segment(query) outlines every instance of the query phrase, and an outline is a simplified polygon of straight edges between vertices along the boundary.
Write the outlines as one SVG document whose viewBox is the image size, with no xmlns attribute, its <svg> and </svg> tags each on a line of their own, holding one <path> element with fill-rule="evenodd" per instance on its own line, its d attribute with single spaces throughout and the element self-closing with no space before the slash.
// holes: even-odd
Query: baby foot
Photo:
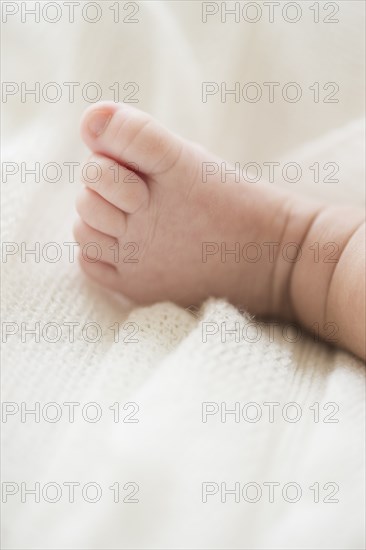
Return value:
<svg viewBox="0 0 366 550">
<path fill-rule="evenodd" d="M 93 153 L 83 174 L 85 186 L 77 202 L 77 210 L 81 218 L 75 226 L 75 236 L 83 251 L 80 258 L 82 267 L 88 275 L 106 287 L 119 292 L 139 303 L 149 303 L 164 300 L 170 300 L 185 306 L 199 303 L 209 296 L 224 297 L 256 314 L 271 315 L 285 314 L 291 310 L 289 291 L 292 262 L 282 260 L 281 246 L 290 231 L 292 240 L 301 240 L 304 229 L 314 212 L 314 207 L 303 208 L 294 222 L 291 217 L 293 198 L 269 185 L 238 182 L 234 174 L 229 175 L 224 184 L 220 174 L 209 178 L 202 178 L 205 162 L 221 165 L 221 161 L 197 145 L 173 134 L 145 113 L 129 106 L 112 103 L 99 103 L 88 108 L 82 120 L 82 137 Z"/>
</svg>

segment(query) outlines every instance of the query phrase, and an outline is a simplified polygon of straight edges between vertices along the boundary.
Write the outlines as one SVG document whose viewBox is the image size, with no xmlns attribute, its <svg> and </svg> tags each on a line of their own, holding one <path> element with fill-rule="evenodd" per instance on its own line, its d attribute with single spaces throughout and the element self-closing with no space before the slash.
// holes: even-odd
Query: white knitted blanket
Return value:
<svg viewBox="0 0 366 550">
<path fill-rule="evenodd" d="M 364 364 L 345 352 L 333 349 L 288 326 L 260 324 L 224 301 L 210 299 L 200 311 L 187 311 L 167 302 L 139 310 L 85 280 L 72 258 L 72 225 L 78 181 L 70 182 L 71 163 L 82 163 L 86 152 L 78 137 L 78 119 L 87 104 L 84 85 L 92 81 L 102 88 L 102 99 L 112 99 L 118 81 L 122 99 L 133 91 L 140 107 L 152 113 L 176 131 L 207 146 L 231 162 L 258 163 L 266 177 L 266 162 L 297 162 L 303 170 L 299 182 L 278 182 L 333 202 L 360 204 L 364 200 L 362 155 L 363 147 L 363 2 L 337 2 L 339 23 L 324 24 L 325 8 L 320 4 L 320 23 L 315 23 L 308 2 L 299 2 L 303 18 L 293 25 L 283 19 L 221 23 L 220 13 L 202 23 L 202 2 L 148 2 L 126 4 L 122 2 L 120 16 L 139 19 L 137 24 L 113 23 L 112 2 L 100 2 L 102 18 L 93 24 L 79 16 L 86 1 L 75 7 L 75 22 L 67 23 L 65 2 L 58 2 L 63 17 L 53 24 L 45 20 L 56 16 L 52 9 L 36 23 L 30 16 L 22 23 L 20 10 L 3 24 L 3 78 L 8 84 L 5 103 L 3 161 L 7 163 L 2 189 L 3 231 L 3 365 L 2 369 L 3 501 L 3 547 L 11 549 L 116 549 L 137 548 L 353 549 L 364 548 L 364 433 L 365 427 Z M 255 80 L 265 90 L 264 82 L 300 83 L 304 96 L 297 104 L 284 101 L 223 102 L 215 95 L 202 102 L 202 82 L 227 82 L 227 88 Z M 318 81 L 322 97 L 333 90 L 321 88 L 327 81 L 339 84 L 339 103 L 315 103 L 308 88 Z M 22 84 L 40 91 L 39 102 L 32 95 L 21 96 Z M 335 164 L 339 167 L 338 182 L 328 181 Z M 63 95 L 55 103 L 47 99 L 60 88 Z M 70 82 L 76 82 L 74 102 L 69 99 Z M 319 163 L 320 182 L 314 176 L 314 163 Z M 26 171 L 32 168 L 40 173 L 39 181 Z M 33 2 L 9 2 L 20 8 Z"/>
</svg>

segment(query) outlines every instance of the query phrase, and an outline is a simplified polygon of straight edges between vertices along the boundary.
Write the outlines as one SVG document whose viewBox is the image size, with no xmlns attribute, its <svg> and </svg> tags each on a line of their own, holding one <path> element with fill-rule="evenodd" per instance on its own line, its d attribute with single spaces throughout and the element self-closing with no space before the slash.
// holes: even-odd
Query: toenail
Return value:
<svg viewBox="0 0 366 550">
<path fill-rule="evenodd" d="M 88 123 L 88 127 L 90 131 L 93 135 L 98 136 L 102 134 L 105 130 L 112 116 L 110 112 L 100 110 L 92 113 L 89 117 Z"/>
</svg>

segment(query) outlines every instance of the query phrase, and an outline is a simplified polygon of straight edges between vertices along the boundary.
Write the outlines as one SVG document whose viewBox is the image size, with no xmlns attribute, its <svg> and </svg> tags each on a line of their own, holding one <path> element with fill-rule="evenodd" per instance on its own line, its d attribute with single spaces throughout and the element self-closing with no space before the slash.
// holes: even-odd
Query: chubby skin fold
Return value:
<svg viewBox="0 0 366 550">
<path fill-rule="evenodd" d="M 239 182 L 230 173 L 224 184 L 219 173 L 207 178 L 202 177 L 203 166 L 213 162 L 220 165 L 222 161 L 196 144 L 178 137 L 145 113 L 128 105 L 105 102 L 88 107 L 80 124 L 82 137 L 91 152 L 84 175 L 84 187 L 77 200 L 76 208 L 80 217 L 74 228 L 75 237 L 81 246 L 80 263 L 86 274 L 107 288 L 120 292 L 139 304 L 148 304 L 162 300 L 170 300 L 185 306 L 200 303 L 209 296 L 223 297 L 257 315 L 298 321 L 311 331 L 315 327 L 325 339 L 329 333 L 327 322 L 337 325 L 339 343 L 361 357 L 365 357 L 365 290 L 364 285 L 365 245 L 364 211 L 353 208 L 331 207 L 293 195 L 268 184 Z M 294 257 L 285 256 L 281 251 L 290 249 L 291 242 Z M 330 258 L 329 242 L 335 244 Z"/>
</svg>

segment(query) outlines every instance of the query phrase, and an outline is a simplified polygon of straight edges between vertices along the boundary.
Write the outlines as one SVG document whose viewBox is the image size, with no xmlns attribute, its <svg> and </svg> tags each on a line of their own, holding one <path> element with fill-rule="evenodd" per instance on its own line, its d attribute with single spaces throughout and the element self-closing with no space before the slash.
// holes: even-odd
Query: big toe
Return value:
<svg viewBox="0 0 366 550">
<path fill-rule="evenodd" d="M 109 102 L 101 102 L 91 106 L 85 111 L 81 124 L 81 131 L 84 141 L 92 151 L 102 154 L 130 167 L 135 171 L 154 176 L 168 172 L 177 162 L 180 157 L 183 146 L 183 141 L 160 124 L 156 120 L 146 113 L 128 105 Z"/>
</svg>

